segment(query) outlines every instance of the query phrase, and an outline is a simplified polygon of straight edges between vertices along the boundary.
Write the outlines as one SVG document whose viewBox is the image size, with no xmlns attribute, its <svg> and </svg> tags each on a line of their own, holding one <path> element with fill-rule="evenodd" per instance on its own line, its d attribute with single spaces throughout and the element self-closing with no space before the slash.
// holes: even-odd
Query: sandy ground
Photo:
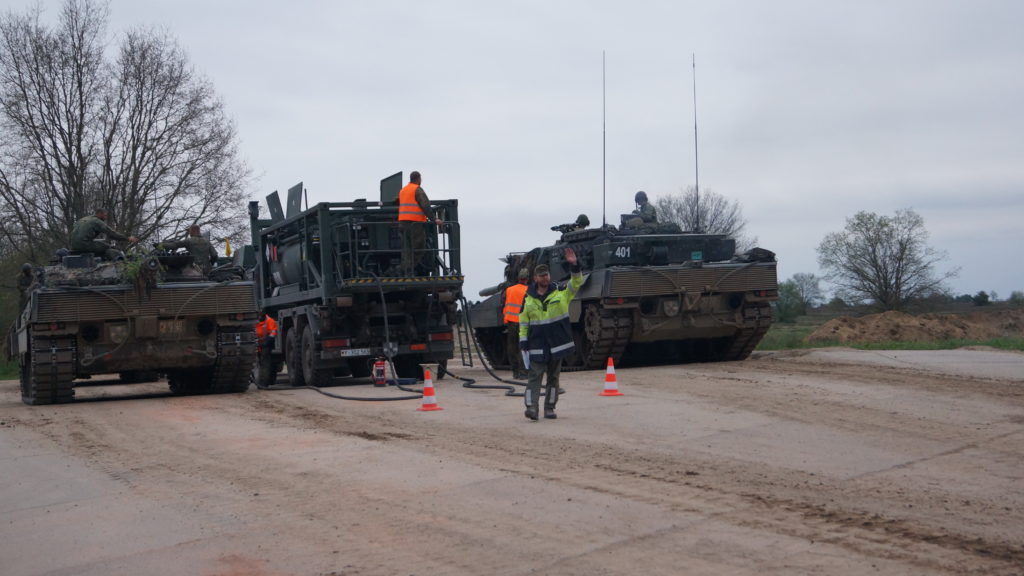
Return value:
<svg viewBox="0 0 1024 576">
<path fill-rule="evenodd" d="M 744 362 L 618 370 L 619 397 L 602 397 L 603 372 L 565 373 L 558 421 L 527 422 L 520 401 L 499 390 L 470 389 L 450 377 L 435 383 L 442 411 L 420 412 L 418 400 L 360 402 L 330 398 L 309 390 L 253 391 L 242 395 L 101 400 L 54 407 L 22 406 L 15 381 L 0 382 L 0 572 L 5 575 L 216 574 L 454 575 L 901 574 L 1024 574 L 1024 354 L 991 351 L 889 352 L 822 349 L 801 352 L 761 353 Z M 349 396 L 403 395 L 359 383 L 329 389 Z M 89 386 L 77 391 L 82 399 L 126 393 L 126 388 Z M 456 370 L 460 375 L 493 385 L 479 365 Z"/>
</svg>

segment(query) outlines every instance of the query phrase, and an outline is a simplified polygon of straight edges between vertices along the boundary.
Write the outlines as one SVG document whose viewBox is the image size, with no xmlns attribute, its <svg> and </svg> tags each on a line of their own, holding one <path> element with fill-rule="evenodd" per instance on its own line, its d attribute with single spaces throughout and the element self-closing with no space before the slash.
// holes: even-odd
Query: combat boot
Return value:
<svg viewBox="0 0 1024 576">
<path fill-rule="evenodd" d="M 553 406 L 545 406 L 544 411 L 544 418 L 549 419 L 557 419 L 557 415 Z"/>
<path fill-rule="evenodd" d="M 538 421 L 538 410 L 536 406 L 532 406 L 527 408 L 525 411 L 525 417 L 533 421 Z"/>
</svg>

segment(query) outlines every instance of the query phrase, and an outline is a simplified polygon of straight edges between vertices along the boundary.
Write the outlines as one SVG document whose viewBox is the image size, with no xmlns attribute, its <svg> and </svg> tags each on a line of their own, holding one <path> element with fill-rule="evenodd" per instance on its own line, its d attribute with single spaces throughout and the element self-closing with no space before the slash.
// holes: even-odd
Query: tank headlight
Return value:
<svg viewBox="0 0 1024 576">
<path fill-rule="evenodd" d="M 121 344 L 127 339 L 129 331 L 127 324 L 109 324 L 108 329 L 109 339 L 116 344 Z"/>
<path fill-rule="evenodd" d="M 665 300 L 663 303 L 663 309 L 666 316 L 673 317 L 678 315 L 680 310 L 680 304 L 678 300 Z"/>
</svg>

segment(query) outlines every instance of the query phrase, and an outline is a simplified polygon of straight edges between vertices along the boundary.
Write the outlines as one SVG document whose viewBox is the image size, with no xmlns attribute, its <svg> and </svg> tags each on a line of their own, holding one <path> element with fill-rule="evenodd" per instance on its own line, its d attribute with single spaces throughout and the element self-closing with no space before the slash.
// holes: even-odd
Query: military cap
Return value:
<svg viewBox="0 0 1024 576">
<path fill-rule="evenodd" d="M 518 274 L 518 278 L 521 279 L 525 279 L 529 278 L 529 271 L 528 269 L 524 267 L 519 270 Z"/>
<path fill-rule="evenodd" d="M 534 275 L 540 275 L 549 274 L 549 267 L 545 264 L 538 264 L 534 269 Z"/>
</svg>

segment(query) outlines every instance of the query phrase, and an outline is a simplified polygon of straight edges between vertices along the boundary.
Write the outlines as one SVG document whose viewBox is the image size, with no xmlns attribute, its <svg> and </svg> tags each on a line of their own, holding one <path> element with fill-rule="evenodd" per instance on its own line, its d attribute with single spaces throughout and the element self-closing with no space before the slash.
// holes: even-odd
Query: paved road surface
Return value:
<svg viewBox="0 0 1024 576">
<path fill-rule="evenodd" d="M 0 382 L 0 567 L 4 575 L 198 574 L 203 575 L 415 575 L 939 574 L 1020 575 L 1024 564 L 1024 354 L 979 350 L 947 352 L 870 352 L 830 350 L 758 354 L 747 362 L 619 369 L 620 397 L 601 397 L 603 372 L 566 373 L 559 420 L 528 423 L 519 400 L 496 390 L 468 389 L 450 377 L 436 384 L 441 412 L 417 412 L 418 401 L 358 402 L 332 399 L 309 390 L 251 391 L 242 395 L 95 401 L 55 407 L 24 407 L 14 381 Z M 351 396 L 398 395 L 402 392 L 354 384 L 330 390 Z M 126 393 L 124 387 L 89 386 L 78 391 L 80 399 Z M 459 374 L 492 384 L 478 367 Z"/>
</svg>

